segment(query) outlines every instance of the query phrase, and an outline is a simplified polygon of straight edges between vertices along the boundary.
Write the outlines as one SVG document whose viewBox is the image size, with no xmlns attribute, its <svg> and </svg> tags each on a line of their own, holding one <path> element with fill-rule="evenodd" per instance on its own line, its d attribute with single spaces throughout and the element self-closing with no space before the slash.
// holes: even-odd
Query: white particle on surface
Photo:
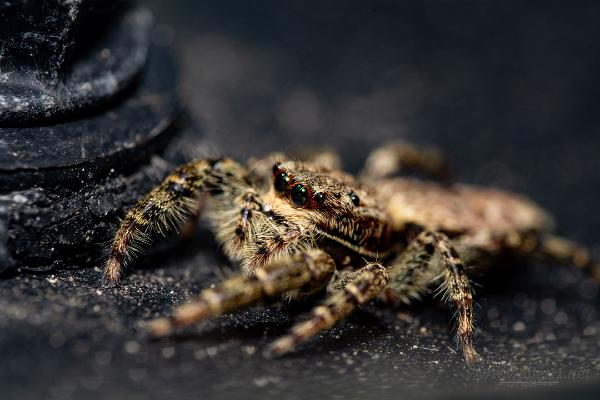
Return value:
<svg viewBox="0 0 600 400">
<path fill-rule="evenodd" d="M 521 321 L 516 321 L 513 326 L 513 330 L 516 332 L 521 332 L 525 331 L 526 327 L 525 323 L 524 323 Z"/>
<path fill-rule="evenodd" d="M 140 381 L 145 378 L 147 373 L 145 369 L 140 368 L 138 369 L 131 369 L 127 372 L 131 380 L 136 381 Z"/>
<path fill-rule="evenodd" d="M 112 354 L 110 352 L 106 351 L 99 351 L 97 352 L 96 352 L 94 357 L 97 364 L 102 365 L 108 365 L 110 362 L 112 358 Z"/>
<path fill-rule="evenodd" d="M 554 321 L 556 324 L 563 325 L 567 323 L 568 321 L 568 315 L 564 312 L 560 311 L 562 312 L 555 313 L 557 314 L 554 317 Z"/>
<path fill-rule="evenodd" d="M 248 355 L 253 355 L 256 351 L 256 347 L 254 346 L 248 345 L 250 346 L 243 346 L 242 349 L 243 352 Z"/>
<path fill-rule="evenodd" d="M 597 329 L 593 326 L 588 326 L 584 329 L 583 334 L 585 336 L 592 336 L 596 335 L 597 331 Z"/>
<path fill-rule="evenodd" d="M 91 91 L 92 87 L 92 85 L 88 82 L 84 82 L 86 83 L 80 84 L 78 88 L 80 92 L 87 92 Z"/>
<path fill-rule="evenodd" d="M 175 348 L 173 347 L 167 347 L 162 349 L 161 353 L 164 358 L 168 359 L 174 356 L 175 354 Z"/>
<path fill-rule="evenodd" d="M 130 354 L 134 354 L 138 352 L 139 352 L 140 348 L 141 348 L 140 344 L 136 341 L 129 341 L 125 343 L 125 351 Z"/>
<path fill-rule="evenodd" d="M 543 300 L 540 304 L 541 311 L 545 314 L 549 315 L 553 314 L 556 310 L 556 304 L 555 300 L 551 298 L 548 298 Z"/>
<path fill-rule="evenodd" d="M 23 204 L 27 202 L 28 201 L 27 197 L 24 196 L 20 194 L 17 194 L 12 197 L 13 202 L 20 204 Z"/>
<path fill-rule="evenodd" d="M 217 347 L 211 346 L 213 347 L 209 347 L 206 349 L 206 353 L 210 356 L 213 356 L 217 354 L 218 350 Z"/>
</svg>

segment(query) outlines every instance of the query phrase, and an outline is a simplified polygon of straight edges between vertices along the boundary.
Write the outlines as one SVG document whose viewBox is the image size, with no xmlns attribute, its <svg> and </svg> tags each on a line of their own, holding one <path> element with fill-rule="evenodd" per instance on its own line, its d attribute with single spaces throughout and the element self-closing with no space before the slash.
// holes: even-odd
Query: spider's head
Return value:
<svg viewBox="0 0 600 400">
<path fill-rule="evenodd" d="M 274 206 L 283 216 L 312 230 L 320 237 L 330 239 L 361 254 L 375 257 L 385 251 L 389 241 L 390 229 L 387 215 L 382 206 L 368 189 L 358 184 L 351 176 L 338 171 L 325 169 L 308 163 L 284 162 L 273 165 L 273 180 L 272 193 L 275 199 Z"/>
</svg>

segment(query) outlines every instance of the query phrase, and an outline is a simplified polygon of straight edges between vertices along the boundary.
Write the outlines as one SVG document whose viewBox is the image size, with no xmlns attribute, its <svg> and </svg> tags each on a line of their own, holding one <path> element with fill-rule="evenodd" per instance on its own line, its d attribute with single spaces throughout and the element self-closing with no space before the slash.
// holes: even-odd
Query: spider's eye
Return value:
<svg viewBox="0 0 600 400">
<path fill-rule="evenodd" d="M 297 184 L 297 185 L 293 187 L 291 194 L 292 201 L 298 205 L 298 206 L 302 206 L 305 205 L 308 199 L 308 194 L 307 190 L 303 185 L 299 184 Z"/>
<path fill-rule="evenodd" d="M 288 191 L 290 179 L 286 172 L 280 172 L 275 176 L 274 183 L 274 187 L 277 192 L 281 193 L 285 193 Z"/>
<path fill-rule="evenodd" d="M 323 203 L 325 199 L 325 195 L 323 193 L 319 192 L 314 195 L 314 199 L 318 204 L 322 204 Z"/>
<path fill-rule="evenodd" d="M 360 204 L 360 198 L 353 192 L 350 193 L 350 198 L 352 202 L 355 206 L 359 206 Z"/>
</svg>

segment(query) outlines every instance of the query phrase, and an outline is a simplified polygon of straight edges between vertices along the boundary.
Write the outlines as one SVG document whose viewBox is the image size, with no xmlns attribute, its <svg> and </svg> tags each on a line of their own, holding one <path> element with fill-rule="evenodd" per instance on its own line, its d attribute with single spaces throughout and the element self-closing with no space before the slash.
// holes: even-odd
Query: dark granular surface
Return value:
<svg viewBox="0 0 600 400">
<path fill-rule="evenodd" d="M 416 391 L 428 394 L 438 394 L 440 389 L 458 393 L 471 388 L 538 386 L 594 381 L 600 378 L 598 303 L 598 290 L 594 283 L 574 272 L 546 265 L 527 266 L 523 265 L 488 275 L 486 287 L 479 290 L 477 345 L 485 361 L 472 371 L 465 368 L 450 334 L 449 313 L 433 300 L 413 307 L 395 310 L 369 306 L 288 356 L 277 359 L 264 359 L 262 350 L 310 308 L 311 304 L 287 305 L 269 305 L 227 316 L 186 329 L 170 340 L 151 341 L 144 334 L 144 320 L 166 312 L 206 286 L 219 280 L 228 270 L 208 232 L 201 229 L 192 241 L 164 246 L 163 251 L 174 256 L 148 259 L 117 288 L 101 287 L 101 268 L 76 269 L 49 274 L 23 275 L 3 280 L 0 289 L 2 368 L 0 375 L 5 395 L 16 398 L 78 398 L 89 395 L 111 398 L 154 398 L 175 397 L 258 398 L 264 396 L 353 398 L 367 396 L 391 397 Z"/>
<path fill-rule="evenodd" d="M 203 145 L 189 154 L 225 154 L 240 159 L 273 150 L 326 145 L 340 150 L 348 169 L 354 173 L 369 150 L 391 137 L 436 144 L 451 156 L 459 180 L 517 190 L 537 200 L 555 216 L 559 233 L 588 245 L 598 254 L 600 183 L 600 118 L 595 110 L 600 87 L 599 4 L 582 2 L 568 8 L 560 2 L 412 2 L 407 4 L 384 1 L 286 5 L 273 1 L 262 4 L 183 1 L 153 4 L 159 24 L 152 36 L 159 45 L 173 43 L 182 58 L 181 95 L 199 125 Z M 475 396 L 479 391 L 504 393 L 517 389 L 541 396 L 569 394 L 597 396 L 600 384 L 600 306 L 598 285 L 575 270 L 551 265 L 507 261 L 476 277 L 478 334 L 475 342 L 485 361 L 472 371 L 464 368 L 452 338 L 449 312 L 434 299 L 397 310 L 370 305 L 285 358 L 265 359 L 261 351 L 311 308 L 312 303 L 267 305 L 192 326 L 170 340 L 150 341 L 144 334 L 144 320 L 166 313 L 235 268 L 222 256 L 208 229 L 201 225 L 193 238 L 164 240 L 128 272 L 122 285 L 115 288 L 101 286 L 101 261 L 35 274 L 23 271 L 0 279 L 0 384 L 3 398 L 290 398 L 399 398 L 413 394 Z"/>
</svg>

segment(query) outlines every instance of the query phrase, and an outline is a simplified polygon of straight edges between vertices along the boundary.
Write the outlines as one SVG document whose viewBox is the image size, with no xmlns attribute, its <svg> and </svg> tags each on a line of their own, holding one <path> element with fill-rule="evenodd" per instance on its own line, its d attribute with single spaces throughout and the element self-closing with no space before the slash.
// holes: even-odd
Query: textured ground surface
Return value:
<svg viewBox="0 0 600 400">
<path fill-rule="evenodd" d="M 438 145 L 451 155 L 459 179 L 527 192 L 556 216 L 560 233 L 590 245 L 598 253 L 600 182 L 600 119 L 593 108 L 599 92 L 598 6 L 582 2 L 567 11 L 546 1 L 517 11 L 510 2 L 463 4 L 459 7 L 424 2 L 411 6 L 393 6 L 388 2 L 375 2 L 367 8 L 357 1 L 346 6 L 282 7 L 273 2 L 259 9 L 239 4 L 180 2 L 154 5 L 162 24 L 153 35 L 158 44 L 173 43 L 181 55 L 183 76 L 181 92 L 207 145 L 190 153 L 225 153 L 241 159 L 267 150 L 324 144 L 340 149 L 349 169 L 356 170 L 369 148 L 395 136 Z M 287 357 L 266 361 L 260 351 L 309 308 L 310 304 L 276 305 L 250 310 L 192 327 L 171 340 L 152 342 L 143 336 L 143 320 L 167 311 L 215 281 L 233 267 L 223 258 L 210 234 L 202 226 L 192 241 L 167 240 L 136 266 L 119 288 L 102 288 L 100 268 L 87 265 L 41 274 L 18 274 L 0 279 L 0 384 L 3 398 L 188 398 L 262 398 L 267 396 L 303 399 L 325 395 L 335 398 L 396 398 L 414 391 L 443 394 L 535 386 L 537 391 L 560 382 L 562 389 L 592 395 L 600 382 L 600 293 L 595 284 L 577 272 L 550 265 L 504 264 L 480 278 L 477 345 L 485 360 L 476 370 L 464 370 L 449 332 L 448 313 L 433 300 L 401 311 L 368 307 Z"/>
</svg>

